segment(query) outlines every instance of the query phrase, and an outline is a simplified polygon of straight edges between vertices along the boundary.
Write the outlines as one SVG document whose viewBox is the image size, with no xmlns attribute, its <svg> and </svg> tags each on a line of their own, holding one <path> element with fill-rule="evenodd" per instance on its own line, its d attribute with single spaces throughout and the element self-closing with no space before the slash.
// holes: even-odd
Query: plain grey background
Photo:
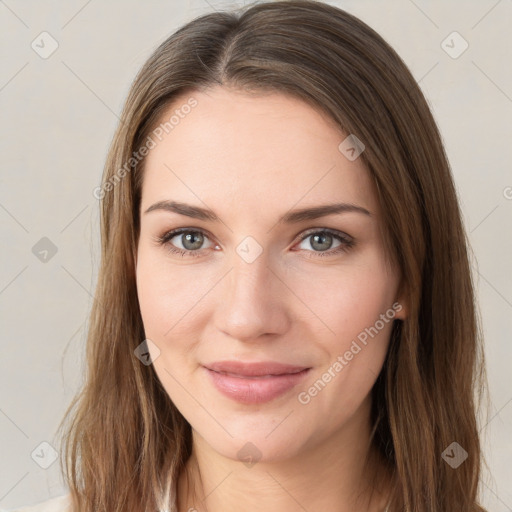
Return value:
<svg viewBox="0 0 512 512">
<path fill-rule="evenodd" d="M 0 38 L 1 42 L 0 101 L 2 116 L 0 218 L 3 247 L 0 274 L 0 306 L 2 327 L 0 371 L 0 428 L 1 444 L 0 481 L 0 509 L 38 502 L 65 493 L 58 461 L 50 465 L 55 440 L 55 431 L 69 402 L 82 383 L 85 333 L 99 262 L 98 202 L 93 196 L 93 189 L 99 185 L 106 153 L 132 79 L 152 50 L 182 24 L 203 13 L 244 5 L 244 1 L 186 0 L 171 1 L 99 0 L 40 1 L 0 0 Z M 512 276 L 510 271 L 512 220 L 512 0 L 435 1 L 419 0 L 338 0 L 328 2 L 356 15 L 380 33 L 405 60 L 428 99 L 446 145 L 475 259 L 473 268 L 484 328 L 491 397 L 489 421 L 482 421 L 481 430 L 490 471 L 484 474 L 484 504 L 493 512 L 512 511 L 511 463 L 512 459 L 512 391 L 510 369 L 512 358 Z"/>
</svg>

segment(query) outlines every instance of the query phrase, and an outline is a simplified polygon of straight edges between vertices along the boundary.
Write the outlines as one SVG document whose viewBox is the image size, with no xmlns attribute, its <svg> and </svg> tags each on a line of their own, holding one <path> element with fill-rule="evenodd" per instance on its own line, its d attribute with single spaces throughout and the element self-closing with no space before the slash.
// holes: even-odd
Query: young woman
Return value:
<svg viewBox="0 0 512 512">
<path fill-rule="evenodd" d="M 134 81 L 107 159 L 102 185 L 94 193 L 101 202 L 102 260 L 89 330 L 87 384 L 69 409 L 64 464 L 70 494 L 33 510 L 88 512 L 164 511 L 185 512 L 275 511 L 462 512 L 483 511 L 478 501 L 481 455 L 476 418 L 478 396 L 483 388 L 483 360 L 466 239 L 450 169 L 434 119 L 415 80 L 395 51 L 366 24 L 340 9 L 319 2 L 298 0 L 257 4 L 241 14 L 219 12 L 199 17 L 178 30 L 154 52 Z"/>
</svg>

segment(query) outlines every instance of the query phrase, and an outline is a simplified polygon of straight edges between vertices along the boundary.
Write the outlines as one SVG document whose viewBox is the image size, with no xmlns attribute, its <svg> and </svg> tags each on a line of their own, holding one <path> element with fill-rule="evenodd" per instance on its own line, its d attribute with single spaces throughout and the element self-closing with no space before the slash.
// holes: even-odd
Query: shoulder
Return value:
<svg viewBox="0 0 512 512">
<path fill-rule="evenodd" d="M 71 500 L 69 492 L 68 494 L 61 496 L 52 498 L 43 502 L 33 505 L 19 508 L 11 511 L 7 510 L 0 509 L 0 512 L 71 512 Z"/>
</svg>

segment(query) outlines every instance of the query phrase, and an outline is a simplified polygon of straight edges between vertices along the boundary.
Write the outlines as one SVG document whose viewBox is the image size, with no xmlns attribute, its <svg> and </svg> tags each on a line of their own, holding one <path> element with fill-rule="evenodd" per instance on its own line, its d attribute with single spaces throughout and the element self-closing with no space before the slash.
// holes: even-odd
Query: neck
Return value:
<svg viewBox="0 0 512 512">
<path fill-rule="evenodd" d="M 312 441 L 309 447 L 293 457 L 283 460 L 268 462 L 263 458 L 250 467 L 239 461 L 224 457 L 207 444 L 197 432 L 193 429 L 193 451 L 178 482 L 178 512 L 239 512 L 241 505 L 248 510 L 265 510 L 269 512 L 296 512 L 300 510 L 335 510 L 341 512 L 352 512 L 356 510 L 364 510 L 370 512 L 383 512 L 387 503 L 390 480 L 384 460 L 370 447 L 369 400 L 341 430 L 318 443 Z"/>
</svg>

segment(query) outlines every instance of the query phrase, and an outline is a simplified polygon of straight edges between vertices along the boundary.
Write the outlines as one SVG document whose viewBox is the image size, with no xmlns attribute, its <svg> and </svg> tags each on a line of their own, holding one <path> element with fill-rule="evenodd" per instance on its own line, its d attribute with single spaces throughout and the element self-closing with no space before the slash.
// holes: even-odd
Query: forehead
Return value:
<svg viewBox="0 0 512 512">
<path fill-rule="evenodd" d="M 378 208 L 372 182 L 361 158 L 351 161 L 339 150 L 339 145 L 349 135 L 342 132 L 328 116 L 297 98 L 280 93 L 267 93 L 256 96 L 218 86 L 205 91 L 179 95 L 169 106 L 150 136 L 155 144 L 146 158 L 142 194 L 142 209 L 155 201 L 169 199 L 198 202 L 203 201 L 212 207 L 243 206 L 258 212 L 263 202 L 270 210 L 281 212 L 295 205 L 304 206 L 343 201 L 355 203 L 375 213 Z"/>
</svg>

